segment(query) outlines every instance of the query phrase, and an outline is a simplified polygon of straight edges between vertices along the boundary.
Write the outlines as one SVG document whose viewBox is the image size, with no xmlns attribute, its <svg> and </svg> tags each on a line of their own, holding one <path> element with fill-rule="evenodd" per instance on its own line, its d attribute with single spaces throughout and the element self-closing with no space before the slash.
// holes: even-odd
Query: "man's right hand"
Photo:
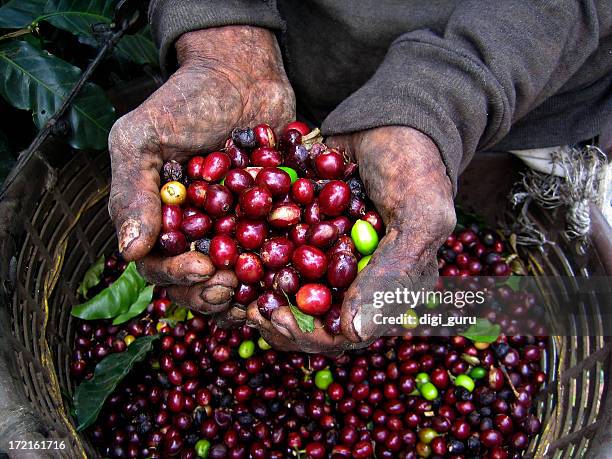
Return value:
<svg viewBox="0 0 612 459">
<path fill-rule="evenodd" d="M 238 281 L 232 271 L 216 271 L 207 256 L 194 251 L 166 258 L 150 253 L 155 245 L 161 226 L 160 177 L 159 172 L 164 162 L 173 159 L 183 163 L 191 156 L 221 148 L 232 129 L 265 122 L 278 129 L 295 118 L 295 98 L 285 73 L 276 39 L 269 30 L 247 26 L 229 26 L 186 33 L 177 40 L 176 46 L 179 68 L 161 88 L 139 107 L 117 121 L 112 129 L 109 140 L 112 169 L 112 181 L 109 202 L 109 211 L 117 230 L 120 252 L 127 261 L 138 260 L 138 269 L 149 282 L 168 286 L 169 297 L 177 303 L 207 313 L 217 313 L 226 310 Z"/>
</svg>

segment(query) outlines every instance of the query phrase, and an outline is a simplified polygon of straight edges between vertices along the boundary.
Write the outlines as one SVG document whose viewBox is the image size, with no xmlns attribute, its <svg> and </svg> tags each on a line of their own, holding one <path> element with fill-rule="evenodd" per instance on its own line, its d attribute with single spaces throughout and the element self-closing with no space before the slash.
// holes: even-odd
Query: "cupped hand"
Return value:
<svg viewBox="0 0 612 459">
<path fill-rule="evenodd" d="M 177 303 L 208 313 L 226 312 L 237 281 L 233 271 L 216 271 L 208 257 L 198 252 L 190 252 L 167 258 L 151 253 L 161 229 L 160 172 L 163 163 L 171 159 L 183 162 L 191 156 L 221 148 L 232 129 L 265 122 L 277 129 L 295 118 L 294 95 L 285 73 L 277 43 L 272 32 L 260 28 L 244 26 L 229 26 L 186 33 L 176 43 L 178 70 L 143 104 L 117 121 L 113 127 L 109 138 L 112 172 L 109 211 L 116 227 L 121 255 L 128 261 L 138 260 L 138 268 L 148 281 L 161 285 L 167 285 L 170 298 Z"/>
<path fill-rule="evenodd" d="M 250 305 L 247 312 L 247 321 L 257 326 L 269 343 L 281 349 L 328 353 L 366 346 L 387 331 L 388 326 L 375 323 L 372 313 L 380 313 L 381 317 L 401 315 L 408 307 L 389 304 L 375 310 L 372 305 L 374 292 L 394 291 L 398 288 L 413 290 L 431 287 L 437 275 L 436 251 L 454 228 L 455 222 L 452 187 L 439 151 L 431 139 L 417 130 L 406 127 L 393 126 L 373 129 L 349 135 L 329 138 L 327 145 L 343 149 L 357 164 L 368 195 L 384 220 L 386 232 L 369 263 L 359 274 L 346 293 L 341 309 L 341 335 L 335 336 L 329 335 L 319 320 L 315 320 L 315 333 L 301 332 L 288 306 L 273 311 L 270 321 L 259 313 L 256 303 Z"/>
</svg>

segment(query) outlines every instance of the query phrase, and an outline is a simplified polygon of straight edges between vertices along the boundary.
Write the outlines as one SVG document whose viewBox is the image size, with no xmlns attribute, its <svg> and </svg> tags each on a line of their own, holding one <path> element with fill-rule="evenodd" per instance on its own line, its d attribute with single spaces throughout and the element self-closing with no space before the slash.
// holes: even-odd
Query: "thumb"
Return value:
<svg viewBox="0 0 612 459">
<path fill-rule="evenodd" d="M 116 228 L 120 253 L 127 261 L 141 259 L 154 247 L 161 227 L 161 204 L 159 193 L 161 158 L 147 150 L 151 138 L 142 125 L 124 116 L 115 123 L 109 137 L 109 150 L 111 158 L 112 179 L 109 200 L 109 212 Z"/>
<path fill-rule="evenodd" d="M 384 318 L 398 315 L 404 313 L 408 305 L 384 302 L 380 303 L 374 299 L 380 299 L 387 292 L 395 292 L 399 289 L 408 291 L 432 287 L 437 273 L 437 265 L 434 258 L 422 252 L 415 255 L 400 239 L 401 235 L 397 229 L 389 228 L 386 235 L 381 241 L 368 264 L 359 274 L 345 295 L 341 312 L 341 326 L 342 334 L 349 340 L 356 343 L 372 341 L 389 330 L 393 326 L 384 323 Z"/>
</svg>

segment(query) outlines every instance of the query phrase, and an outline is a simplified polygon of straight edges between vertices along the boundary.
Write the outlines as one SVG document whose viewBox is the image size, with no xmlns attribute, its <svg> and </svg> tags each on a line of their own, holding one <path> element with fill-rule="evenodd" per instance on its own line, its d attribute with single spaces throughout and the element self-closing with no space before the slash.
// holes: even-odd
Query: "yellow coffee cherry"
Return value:
<svg viewBox="0 0 612 459">
<path fill-rule="evenodd" d="M 183 204 L 186 198 L 186 190 L 185 186 L 181 183 L 176 181 L 170 181 L 163 186 L 160 192 L 160 196 L 163 203 L 169 205 L 179 205 Z"/>
</svg>

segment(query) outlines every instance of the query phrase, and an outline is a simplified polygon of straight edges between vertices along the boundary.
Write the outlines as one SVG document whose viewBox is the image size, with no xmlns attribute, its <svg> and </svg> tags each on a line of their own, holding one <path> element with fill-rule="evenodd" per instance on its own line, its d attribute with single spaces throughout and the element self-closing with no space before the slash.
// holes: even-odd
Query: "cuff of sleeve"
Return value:
<svg viewBox="0 0 612 459">
<path fill-rule="evenodd" d="M 153 37 L 159 48 L 159 55 L 162 68 L 166 69 L 174 65 L 175 58 L 172 51 L 172 47 L 177 38 L 186 32 L 208 28 L 232 25 L 249 25 L 278 30 L 282 28 L 282 21 L 272 1 L 260 0 L 184 0 L 180 1 L 172 0 L 152 0 L 149 9 L 149 18 L 152 28 Z"/>
<path fill-rule="evenodd" d="M 503 119 L 504 105 L 498 93 L 499 85 L 485 69 L 468 57 L 456 51 L 444 47 L 441 39 L 428 32 L 414 32 L 401 37 L 393 43 L 383 62 L 370 80 L 343 102 L 327 117 L 322 126 L 323 135 L 344 134 L 382 126 L 401 125 L 414 128 L 429 136 L 436 144 L 440 152 L 455 193 L 458 175 L 467 164 L 478 147 L 493 141 L 501 125 L 510 121 Z"/>
</svg>

